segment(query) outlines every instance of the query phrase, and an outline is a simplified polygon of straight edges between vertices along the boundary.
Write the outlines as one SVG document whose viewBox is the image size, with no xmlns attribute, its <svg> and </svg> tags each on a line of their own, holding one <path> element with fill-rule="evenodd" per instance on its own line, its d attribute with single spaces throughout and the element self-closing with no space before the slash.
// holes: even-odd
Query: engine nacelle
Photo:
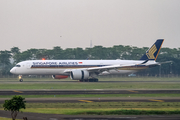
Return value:
<svg viewBox="0 0 180 120">
<path fill-rule="evenodd" d="M 55 79 L 64 79 L 68 77 L 69 76 L 61 75 L 52 75 L 52 78 Z"/>
<path fill-rule="evenodd" d="M 89 77 L 89 72 L 85 70 L 73 70 L 75 71 L 71 71 L 70 76 L 71 79 L 75 80 L 79 80 L 88 79 Z"/>
</svg>

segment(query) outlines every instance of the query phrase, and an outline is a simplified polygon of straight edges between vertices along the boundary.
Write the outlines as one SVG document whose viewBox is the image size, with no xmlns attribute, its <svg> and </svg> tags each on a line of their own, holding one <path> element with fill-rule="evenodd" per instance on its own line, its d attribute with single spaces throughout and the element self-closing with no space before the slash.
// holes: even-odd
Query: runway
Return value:
<svg viewBox="0 0 180 120">
<path fill-rule="evenodd" d="M 180 90 L 109 90 L 103 89 L 85 90 L 61 90 L 57 89 L 59 90 L 0 90 L 0 95 L 52 95 L 52 97 L 50 98 L 26 98 L 27 103 L 56 103 L 61 102 L 59 103 L 67 102 L 71 103 L 82 102 L 178 102 L 180 101 L 180 97 L 130 97 L 132 96 L 126 97 L 88 97 L 90 98 L 84 97 L 79 97 L 81 98 L 73 97 L 56 97 L 56 95 L 67 95 L 90 94 L 128 94 L 126 95 L 131 94 L 179 94 L 180 92 Z M 3 103 L 5 99 L 6 98 L 0 98 L 0 103 Z"/>
<path fill-rule="evenodd" d="M 148 80 L 140 81 L 135 81 L 129 80 L 125 81 L 121 80 L 123 81 L 105 81 L 91 82 L 81 82 L 82 83 L 134 83 L 132 82 L 137 83 L 143 83 L 141 82 L 146 83 L 153 83 L 153 82 L 157 83 L 161 82 L 160 83 L 162 82 L 165 83 L 163 82 L 172 83 L 174 82 L 179 83 L 180 81 L 174 80 L 170 81 L 166 81 L 160 80 L 156 81 L 152 80 L 154 81 L 146 81 Z M 28 80 L 24 79 L 23 83 L 77 83 L 80 81 L 76 80 L 73 80 L 75 81 L 69 80 L 66 81 L 62 80 L 64 81 L 60 80 L 52 80 L 48 81 L 40 80 L 37 81 L 33 80 Z M 0 82 L 3 83 L 20 83 L 19 80 L 18 80 L 14 81 L 16 80 L 10 81 L 1 80 Z"/>
<path fill-rule="evenodd" d="M 144 90 L 132 89 L 118 90 L 120 89 L 115 90 L 101 89 L 92 89 L 90 90 L 86 89 L 76 90 L 78 89 L 66 90 L 61 90 L 57 89 L 57 90 L 53 89 L 35 90 L 28 90 L 19 89 L 15 90 L 0 90 L 0 95 L 52 95 L 52 97 L 50 98 L 27 98 L 25 99 L 26 103 L 83 103 L 104 102 L 178 102 L 180 101 L 180 97 L 130 97 L 132 96 L 126 97 L 85 97 L 79 98 L 69 97 L 63 98 L 65 97 L 56 97 L 56 95 L 68 95 L 73 94 L 71 95 L 86 94 L 115 94 L 115 95 L 122 94 L 170 94 L 179 94 L 180 90 Z M 23 112 L 18 115 L 19 120 L 20 118 L 21 120 L 23 116 L 27 116 L 29 118 L 27 119 L 39 120 L 43 120 L 48 118 L 48 120 L 58 120 L 62 119 L 67 120 L 140 120 L 138 119 L 145 120 L 152 120 L 150 119 L 157 120 L 179 120 L 180 116 L 178 115 L 126 115 L 117 115 L 119 116 L 113 115 L 106 116 L 94 115 L 75 115 L 77 116 L 69 115 L 63 115 L 47 114 L 33 113 L 29 113 Z M 3 117 L 9 117 L 9 113 L 6 111 L 1 111 L 0 109 L 0 116 Z M 0 104 L 3 104 L 5 100 L 9 99 L 11 98 L 0 98 Z"/>
<path fill-rule="evenodd" d="M 104 97 L 98 98 L 99 97 L 95 98 L 58 98 L 54 97 L 52 98 L 27 98 L 24 100 L 28 103 L 73 103 L 84 102 L 88 103 L 93 102 L 178 102 L 180 101 L 180 97 L 167 98 L 165 97 L 157 98 L 159 97 L 123 97 L 117 98 L 119 97 L 106 98 L 102 98 Z M 0 104 L 3 103 L 5 103 L 3 102 L 9 98 L 0 98 Z"/>
<path fill-rule="evenodd" d="M 22 119 L 25 115 L 28 119 L 29 120 L 179 120 L 180 116 L 180 115 L 67 115 L 53 114 L 37 113 L 20 112 L 19 113 L 16 119 Z M 10 113 L 11 112 L 7 111 L 0 110 L 1 115 L 0 116 L 3 117 L 9 117 L 10 119 Z"/>
<path fill-rule="evenodd" d="M 47 90 L 0 90 L 0 95 L 61 95 L 78 94 L 179 94 L 180 92 L 180 90 L 111 90 L 103 89 L 99 89 L 87 90 L 89 89 L 77 90 L 78 89 L 74 90 L 75 89 L 71 90 L 53 90 L 49 89 Z"/>
<path fill-rule="evenodd" d="M 86 103 L 99 102 L 178 102 L 180 101 L 180 97 L 170 97 L 172 98 L 164 97 L 114 97 L 108 98 L 104 97 L 100 98 L 96 97 L 97 98 L 75 98 L 71 97 L 67 98 L 57 98 L 53 95 L 78 94 L 158 94 L 156 93 L 179 94 L 180 90 L 113 90 L 99 89 L 95 89 L 93 90 L 0 90 L 0 95 L 47 95 L 52 95 L 55 97 L 49 98 L 27 98 L 25 99 L 26 103 L 78 103 L 82 102 Z M 38 113 L 34 113 L 22 112 L 24 113 L 19 113 L 17 118 L 20 119 L 25 116 L 29 119 L 38 120 L 46 120 L 44 119 L 51 120 L 62 120 L 60 119 L 69 120 L 153 120 L 179 120 L 180 116 L 180 115 L 64 115 L 52 114 Z M 7 111 L 0 110 L 0 116 L 3 117 L 10 117 L 10 113 Z M 8 98 L 0 98 L 0 104 L 4 103 L 4 101 Z"/>
</svg>

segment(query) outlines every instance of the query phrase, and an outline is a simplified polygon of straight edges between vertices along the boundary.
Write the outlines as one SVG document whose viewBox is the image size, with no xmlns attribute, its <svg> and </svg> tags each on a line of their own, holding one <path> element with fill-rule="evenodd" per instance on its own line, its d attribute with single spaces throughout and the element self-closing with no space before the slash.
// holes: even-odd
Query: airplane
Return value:
<svg viewBox="0 0 180 120">
<path fill-rule="evenodd" d="M 171 62 L 169 61 L 161 63 L 160 62 L 156 62 L 157 57 L 160 51 L 162 45 L 164 41 L 164 39 L 158 39 L 146 52 L 141 58 L 140 60 L 119 60 L 121 59 L 113 60 L 29 60 L 17 63 L 10 71 L 12 74 L 16 74 L 19 75 L 19 81 L 21 82 L 23 81 L 22 76 L 23 75 L 51 75 L 55 79 L 63 79 L 69 77 L 73 80 L 78 80 L 82 82 L 84 81 L 93 82 L 98 82 L 97 76 L 100 75 L 122 74 L 129 74 L 137 72 L 141 70 L 161 65 L 161 64 Z"/>
</svg>

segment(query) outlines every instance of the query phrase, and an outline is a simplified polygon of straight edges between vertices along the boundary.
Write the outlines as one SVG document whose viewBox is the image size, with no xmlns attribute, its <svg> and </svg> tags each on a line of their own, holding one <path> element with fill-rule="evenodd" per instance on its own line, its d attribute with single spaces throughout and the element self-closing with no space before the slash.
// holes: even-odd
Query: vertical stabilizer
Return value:
<svg viewBox="0 0 180 120">
<path fill-rule="evenodd" d="M 140 60 L 155 60 L 155 62 L 159 53 L 164 40 L 165 39 L 158 39 L 146 52 L 141 58 Z"/>
</svg>

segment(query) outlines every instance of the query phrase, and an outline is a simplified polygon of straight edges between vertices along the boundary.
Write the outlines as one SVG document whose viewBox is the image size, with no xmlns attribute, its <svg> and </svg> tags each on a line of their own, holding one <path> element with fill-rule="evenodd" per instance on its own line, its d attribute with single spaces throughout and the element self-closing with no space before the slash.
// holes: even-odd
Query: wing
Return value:
<svg viewBox="0 0 180 120">
<path fill-rule="evenodd" d="M 133 68 L 135 70 L 137 69 L 138 71 L 138 68 L 145 67 L 145 68 L 149 67 L 149 68 L 161 65 L 162 64 L 168 63 L 172 63 L 172 61 L 161 62 L 157 62 L 146 60 L 141 63 L 139 64 L 120 64 L 107 66 L 99 67 L 83 68 L 80 70 L 86 70 L 90 73 L 94 73 L 98 74 L 103 72 L 106 71 L 113 70 L 117 70 L 118 72 L 118 69 L 128 70 Z M 69 73 L 74 70 L 76 69 L 67 69 L 63 72 L 65 73 Z"/>
<path fill-rule="evenodd" d="M 97 73 L 98 73 L 98 74 L 105 71 L 113 70 L 117 70 L 121 68 L 127 69 L 130 68 L 135 67 L 133 68 L 138 67 L 147 66 L 149 65 L 145 65 L 148 61 L 149 60 L 145 60 L 145 61 L 139 64 L 122 64 L 112 65 L 108 66 L 98 67 L 84 68 L 80 70 L 86 70 L 90 72 L 90 73 L 94 73 L 92 72 Z M 75 69 L 67 69 L 63 72 L 68 73 L 69 73 Z"/>
<path fill-rule="evenodd" d="M 90 72 L 96 72 L 100 73 L 104 71 L 115 70 L 117 70 L 121 68 L 128 68 L 134 66 L 136 66 L 136 64 L 127 64 L 125 65 L 113 65 L 109 66 L 97 67 L 87 68 L 86 70 Z"/>
</svg>

